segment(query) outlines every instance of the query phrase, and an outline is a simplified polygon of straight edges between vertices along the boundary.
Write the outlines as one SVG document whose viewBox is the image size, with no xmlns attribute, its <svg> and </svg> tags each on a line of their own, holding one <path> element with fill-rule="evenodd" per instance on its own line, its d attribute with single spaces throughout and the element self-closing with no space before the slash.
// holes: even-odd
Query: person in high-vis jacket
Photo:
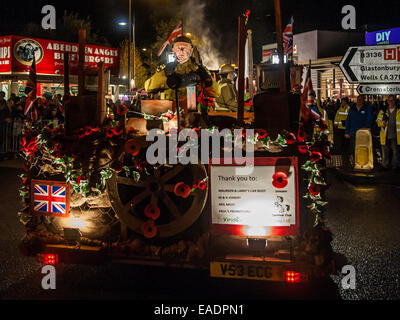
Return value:
<svg viewBox="0 0 400 320">
<path fill-rule="evenodd" d="M 382 148 L 382 156 L 383 160 L 382 165 L 385 169 L 389 169 L 391 164 L 391 169 L 400 169 L 399 157 L 400 141 L 400 108 L 396 106 L 395 95 L 389 95 L 387 100 L 388 102 L 388 106 L 387 110 L 381 110 L 378 115 L 377 120 L 378 127 L 380 127 L 380 140 Z M 392 151 L 392 158 L 390 162 L 390 151 Z"/>
<path fill-rule="evenodd" d="M 222 66 L 219 73 L 221 77 L 221 79 L 218 83 L 221 89 L 221 93 L 219 97 L 215 99 L 215 111 L 236 112 L 238 107 L 237 102 L 237 92 L 233 81 L 234 75 L 235 70 L 232 65 L 228 64 Z"/>
<path fill-rule="evenodd" d="M 348 139 L 347 141 L 344 137 L 346 128 L 345 126 L 346 120 L 350 109 L 349 100 L 346 96 L 345 98 L 343 98 L 340 106 L 336 113 L 334 120 L 334 139 L 335 149 L 336 153 L 340 154 L 344 154 L 347 144 Z"/>
<path fill-rule="evenodd" d="M 145 90 L 149 93 L 165 92 L 165 99 L 175 101 L 175 88 L 178 88 L 178 94 L 179 100 L 185 103 L 187 95 L 187 89 L 185 83 L 192 87 L 194 83 L 197 88 L 197 91 L 202 90 L 207 97 L 214 98 L 218 97 L 220 94 L 220 88 L 218 84 L 213 78 L 207 68 L 201 64 L 197 63 L 194 57 L 192 57 L 194 47 L 190 39 L 185 36 L 179 36 L 174 41 L 172 48 L 173 53 L 175 54 L 176 60 L 165 65 L 159 67 L 155 74 L 145 82 Z"/>
</svg>

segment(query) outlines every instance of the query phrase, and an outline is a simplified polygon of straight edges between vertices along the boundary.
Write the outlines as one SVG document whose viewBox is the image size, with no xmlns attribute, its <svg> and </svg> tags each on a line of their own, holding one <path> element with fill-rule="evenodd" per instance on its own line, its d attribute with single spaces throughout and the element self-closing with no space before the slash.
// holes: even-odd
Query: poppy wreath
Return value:
<svg viewBox="0 0 400 320">
<path fill-rule="evenodd" d="M 174 194 L 179 197 L 186 198 L 190 195 L 190 192 L 191 190 L 189 186 L 183 182 L 180 182 L 176 184 L 174 188 Z"/>
<path fill-rule="evenodd" d="M 144 212 L 146 217 L 147 217 L 153 220 L 157 220 L 159 218 L 160 214 L 160 210 L 158 206 L 157 205 L 149 204 L 145 207 L 145 208 Z"/>
<path fill-rule="evenodd" d="M 287 174 L 281 171 L 277 171 L 272 177 L 273 180 L 272 183 L 273 186 L 278 189 L 281 189 L 286 187 L 288 183 L 287 176 Z"/>
<path fill-rule="evenodd" d="M 155 238 L 158 232 L 158 231 L 157 227 L 154 225 L 154 221 L 153 220 L 149 220 L 141 225 L 141 230 L 145 238 L 150 239 Z"/>
<path fill-rule="evenodd" d="M 125 152 L 133 156 L 137 156 L 139 153 L 141 149 L 141 145 L 137 142 L 135 140 L 131 139 L 132 140 L 128 140 L 125 145 Z"/>
</svg>

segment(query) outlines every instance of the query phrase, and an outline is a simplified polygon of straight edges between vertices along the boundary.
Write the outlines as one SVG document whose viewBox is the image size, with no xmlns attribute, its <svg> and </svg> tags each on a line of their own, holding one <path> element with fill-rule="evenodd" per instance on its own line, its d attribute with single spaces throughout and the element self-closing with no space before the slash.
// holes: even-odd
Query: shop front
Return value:
<svg viewBox="0 0 400 320">
<path fill-rule="evenodd" d="M 78 57 L 79 45 L 76 43 L 72 43 L 12 35 L 0 37 L 0 90 L 4 91 L 9 98 L 12 93 L 18 95 L 25 95 L 25 88 L 33 58 L 35 58 L 38 81 L 37 88 L 38 96 L 44 97 L 59 94 L 63 95 L 64 91 L 63 79 L 64 71 L 64 59 L 65 53 L 68 53 L 70 65 L 70 92 L 73 96 L 77 94 Z M 92 45 L 85 45 L 85 68 L 96 68 L 99 62 L 104 62 L 106 69 L 113 76 L 117 78 L 119 73 L 119 58 L 120 54 L 119 49 Z M 111 82 L 110 87 L 114 85 Z"/>
</svg>

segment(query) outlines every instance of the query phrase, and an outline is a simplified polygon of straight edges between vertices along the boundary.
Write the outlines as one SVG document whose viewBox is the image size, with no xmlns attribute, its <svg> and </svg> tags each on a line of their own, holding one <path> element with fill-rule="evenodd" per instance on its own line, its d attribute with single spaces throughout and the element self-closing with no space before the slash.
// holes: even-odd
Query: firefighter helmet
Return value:
<svg viewBox="0 0 400 320">
<path fill-rule="evenodd" d="M 221 66 L 220 69 L 219 73 L 222 74 L 234 73 L 235 71 L 234 67 L 230 64 L 225 64 Z"/>
</svg>

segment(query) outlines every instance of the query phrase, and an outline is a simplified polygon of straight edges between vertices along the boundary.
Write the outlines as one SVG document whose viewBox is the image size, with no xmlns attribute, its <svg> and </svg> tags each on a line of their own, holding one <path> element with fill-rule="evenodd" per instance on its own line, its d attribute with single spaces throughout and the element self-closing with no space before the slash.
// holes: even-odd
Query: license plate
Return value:
<svg viewBox="0 0 400 320">
<path fill-rule="evenodd" d="M 283 281 L 283 271 L 280 266 L 257 264 L 252 263 L 220 262 L 210 262 L 210 273 L 211 277 L 233 278 L 242 279 L 262 280 L 277 281 Z"/>
</svg>

